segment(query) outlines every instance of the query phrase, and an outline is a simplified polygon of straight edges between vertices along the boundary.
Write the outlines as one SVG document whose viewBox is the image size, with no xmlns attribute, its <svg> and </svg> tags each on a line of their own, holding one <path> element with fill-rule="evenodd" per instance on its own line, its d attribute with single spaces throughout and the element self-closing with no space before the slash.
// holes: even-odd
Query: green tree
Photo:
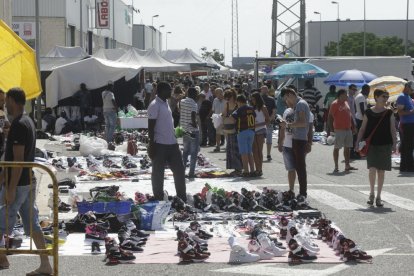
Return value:
<svg viewBox="0 0 414 276">
<path fill-rule="evenodd" d="M 208 51 L 207 47 L 202 47 L 201 49 L 202 53 L 202 57 L 205 58 L 209 57 L 211 56 L 215 61 L 224 66 L 224 58 L 225 58 L 223 54 L 218 51 L 220 50 L 216 49 L 211 50 L 213 51 Z"/>
<path fill-rule="evenodd" d="M 366 33 L 366 56 L 391 56 L 396 55 L 396 56 L 404 54 L 404 40 L 395 36 L 391 37 L 379 37 L 372 33 Z M 342 35 L 339 45 L 340 45 L 340 55 L 345 56 L 363 56 L 363 32 L 359 32 L 357 33 L 349 33 Z M 332 41 L 325 47 L 325 52 L 327 56 L 335 56 L 337 53 L 337 43 Z M 414 57 L 414 46 L 413 42 L 409 41 L 409 47 L 408 54 Z"/>
</svg>

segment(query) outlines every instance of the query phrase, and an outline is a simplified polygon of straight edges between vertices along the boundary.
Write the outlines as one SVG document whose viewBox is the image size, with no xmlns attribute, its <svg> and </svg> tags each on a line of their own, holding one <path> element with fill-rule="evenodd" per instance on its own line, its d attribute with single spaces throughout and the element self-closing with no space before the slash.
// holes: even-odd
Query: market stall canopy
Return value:
<svg viewBox="0 0 414 276">
<path fill-rule="evenodd" d="M 329 75 L 329 73 L 323 69 L 317 66 L 310 63 L 305 63 L 298 61 L 294 61 L 277 67 L 264 77 L 267 79 L 279 79 L 287 77 L 304 78 L 308 78 L 325 77 Z"/>
<path fill-rule="evenodd" d="M 41 57 L 40 60 L 40 71 L 42 72 L 53 71 L 55 68 L 60 67 L 81 60 L 85 58 L 77 57 L 70 58 L 64 57 Z"/>
<path fill-rule="evenodd" d="M 93 57 L 104 59 L 108 60 L 113 61 L 117 60 L 126 53 L 126 50 L 122 48 L 112 49 L 108 49 L 100 48 L 100 49 L 96 51 L 93 55 Z"/>
<path fill-rule="evenodd" d="M 15 87 L 19 87 L 23 89 L 26 95 L 26 99 L 32 99 L 39 96 L 42 90 L 40 82 L 39 72 L 37 67 L 35 54 L 34 50 L 15 33 L 4 21 L 0 20 L 0 80 L 0 89 L 6 92 L 11 88 Z"/>
<path fill-rule="evenodd" d="M 110 80 L 115 81 L 124 78 L 128 81 L 137 75 L 142 68 L 142 66 L 137 65 L 133 66 L 119 62 L 110 61 L 93 57 L 59 67 L 54 69 L 50 76 L 46 80 L 46 95 L 46 107 L 54 107 L 58 105 L 59 100 L 72 96 L 78 90 L 81 83 L 85 83 L 88 89 L 96 89 L 105 86 Z"/>
<path fill-rule="evenodd" d="M 390 97 L 387 101 L 391 103 L 396 101 L 399 95 L 403 92 L 405 85 L 406 81 L 403 79 L 393 76 L 384 76 L 375 79 L 371 81 L 371 82 L 367 84 L 370 86 L 370 92 L 368 96 L 367 101 L 369 104 L 375 104 L 374 93 L 375 89 L 380 89 L 384 90 L 388 92 Z"/>
<path fill-rule="evenodd" d="M 141 65 L 143 69 L 147 72 L 170 72 L 185 71 L 190 70 L 190 66 L 183 64 L 178 64 L 170 62 L 159 55 L 156 50 L 152 49 L 148 51 L 139 50 L 135 48 L 130 48 L 120 59 L 116 60 L 127 64 L 136 64 Z M 144 55 L 141 54 L 144 52 Z"/>
<path fill-rule="evenodd" d="M 224 73 L 229 72 L 229 69 L 231 69 L 227 67 L 222 65 L 215 60 L 212 56 L 208 56 L 205 60 L 209 63 L 216 65 L 218 68 L 219 72 Z"/>
<path fill-rule="evenodd" d="M 219 67 L 216 65 L 212 63 L 208 62 L 201 57 L 195 53 L 190 49 L 186 48 L 182 50 L 168 50 L 163 53 L 163 57 L 170 61 L 171 62 L 180 64 L 184 64 L 192 66 L 192 70 L 195 67 L 205 67 L 214 68 L 218 69 Z"/>
<path fill-rule="evenodd" d="M 347 87 L 352 84 L 356 85 L 357 87 L 361 87 L 364 85 L 377 78 L 377 76 L 373 74 L 368 72 L 362 71 L 355 69 L 351 69 L 353 70 L 346 70 L 338 72 L 334 74 L 330 74 L 324 81 L 325 84 L 330 85 L 334 85 L 338 86 Z"/>
<path fill-rule="evenodd" d="M 83 58 L 89 55 L 84 51 L 84 49 L 78 46 L 74 47 L 55 46 L 54 48 L 49 51 L 46 55 L 46 57 L 53 58 Z"/>
</svg>

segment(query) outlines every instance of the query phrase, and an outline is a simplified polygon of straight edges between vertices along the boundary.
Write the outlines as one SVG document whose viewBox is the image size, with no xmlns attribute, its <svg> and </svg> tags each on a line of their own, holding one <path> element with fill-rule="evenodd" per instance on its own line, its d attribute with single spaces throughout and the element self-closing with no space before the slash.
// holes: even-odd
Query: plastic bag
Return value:
<svg viewBox="0 0 414 276">
<path fill-rule="evenodd" d="M 171 207 L 171 202 L 163 201 L 151 201 L 153 202 L 148 202 L 139 206 L 140 220 L 139 218 L 140 224 L 140 229 L 145 230 L 162 230 L 167 216 Z"/>
<path fill-rule="evenodd" d="M 109 147 L 108 146 L 107 142 L 103 139 L 95 137 L 89 137 L 82 135 L 80 137 L 79 143 L 80 141 L 80 146 L 79 150 L 81 155 L 83 156 L 87 156 L 91 155 L 96 156 L 101 156 L 103 151 L 107 149 Z"/>
<path fill-rule="evenodd" d="M 220 127 L 223 123 L 223 119 L 221 115 L 222 114 L 212 114 L 212 118 L 213 124 L 216 129 Z"/>
<path fill-rule="evenodd" d="M 127 112 L 126 116 L 129 117 L 136 117 L 138 116 L 138 112 L 130 103 L 127 107 Z"/>
</svg>

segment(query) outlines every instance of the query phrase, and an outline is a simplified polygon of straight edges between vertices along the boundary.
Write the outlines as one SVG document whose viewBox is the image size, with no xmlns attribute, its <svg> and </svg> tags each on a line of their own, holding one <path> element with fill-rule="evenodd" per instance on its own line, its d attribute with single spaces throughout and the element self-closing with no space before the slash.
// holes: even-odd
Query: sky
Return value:
<svg viewBox="0 0 414 276">
<path fill-rule="evenodd" d="M 134 14 L 134 24 L 152 25 L 152 18 L 156 29 L 161 25 L 166 25 L 160 30 L 163 34 L 163 49 L 165 49 L 165 32 L 172 32 L 168 37 L 168 49 L 175 49 L 190 48 L 199 54 L 202 47 L 206 47 L 209 51 L 216 49 L 225 54 L 226 65 L 231 63 L 232 42 L 231 27 L 231 6 L 232 0 L 122 0 L 129 5 L 134 1 L 134 6 L 141 11 Z M 257 50 L 259 56 L 265 57 L 270 55 L 271 45 L 271 24 L 272 0 L 238 0 L 239 22 L 239 56 L 254 56 Z M 407 0 L 366 0 L 366 20 L 381 19 L 400 19 L 405 20 L 407 15 Z M 331 0 L 306 0 L 306 21 L 319 21 L 319 16 L 314 11 L 320 12 L 322 21 L 331 21 L 337 19 L 337 5 L 331 3 Z M 340 19 L 362 20 L 364 16 L 364 0 L 338 0 L 340 9 L 339 14 Z M 287 11 L 280 19 L 291 24 L 295 22 L 295 17 Z M 414 1 L 410 0 L 409 19 L 414 20 Z M 279 2 L 287 6 L 294 4 L 298 0 L 280 0 Z M 279 5 L 280 13 L 284 7 Z M 153 19 L 152 15 L 160 15 Z M 298 4 L 295 9 L 299 10 Z"/>
</svg>

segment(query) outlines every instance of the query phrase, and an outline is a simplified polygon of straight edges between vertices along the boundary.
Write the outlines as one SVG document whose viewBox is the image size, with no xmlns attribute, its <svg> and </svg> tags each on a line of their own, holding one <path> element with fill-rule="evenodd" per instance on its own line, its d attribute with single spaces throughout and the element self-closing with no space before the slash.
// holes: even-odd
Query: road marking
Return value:
<svg viewBox="0 0 414 276">
<path fill-rule="evenodd" d="M 360 186 L 366 187 L 369 185 L 365 183 L 360 185 L 356 184 L 347 184 L 327 183 L 322 183 L 312 184 L 308 183 L 308 187 L 316 186 L 317 188 L 318 186 L 325 187 L 351 187 L 349 188 L 356 187 L 362 187 Z M 254 183 L 255 186 L 264 187 L 287 187 L 290 185 L 287 183 L 283 184 L 277 183 L 279 184 L 271 183 L 266 184 L 258 183 Z M 414 186 L 414 183 L 403 183 L 397 184 L 391 183 L 393 184 L 384 184 L 394 187 L 409 187 Z"/>
<path fill-rule="evenodd" d="M 338 210 L 352 210 L 365 208 L 363 206 L 352 202 L 348 200 L 333 193 L 329 192 L 325 190 L 316 190 L 310 189 L 312 190 L 308 190 L 308 195 L 314 199 L 326 205 L 328 205 Z"/>
<path fill-rule="evenodd" d="M 412 248 L 414 249 L 414 242 L 412 238 L 407 234 L 405 235 L 410 242 Z"/>
<path fill-rule="evenodd" d="M 281 264 L 257 264 L 238 266 L 228 268 L 213 270 L 211 272 L 231 273 L 238 274 L 263 275 L 268 275 L 289 276 L 293 275 L 302 276 L 328 276 L 339 272 L 346 269 L 353 267 L 348 264 L 343 263 L 336 265 L 332 266 L 326 269 L 317 270 L 309 269 L 300 269 L 299 267 L 293 268 L 287 268 L 277 267 Z M 366 252 L 374 257 L 376 256 L 383 255 L 387 252 L 392 250 L 395 248 L 386 248 L 368 251 Z"/>
<path fill-rule="evenodd" d="M 414 211 L 414 201 L 413 201 L 409 199 L 405 198 L 392 194 L 388 192 L 382 192 L 381 197 L 384 201 L 388 203 L 396 206 L 400 208 L 412 211 Z M 366 195 L 368 195 L 371 193 L 368 191 L 362 191 L 360 192 Z"/>
</svg>

